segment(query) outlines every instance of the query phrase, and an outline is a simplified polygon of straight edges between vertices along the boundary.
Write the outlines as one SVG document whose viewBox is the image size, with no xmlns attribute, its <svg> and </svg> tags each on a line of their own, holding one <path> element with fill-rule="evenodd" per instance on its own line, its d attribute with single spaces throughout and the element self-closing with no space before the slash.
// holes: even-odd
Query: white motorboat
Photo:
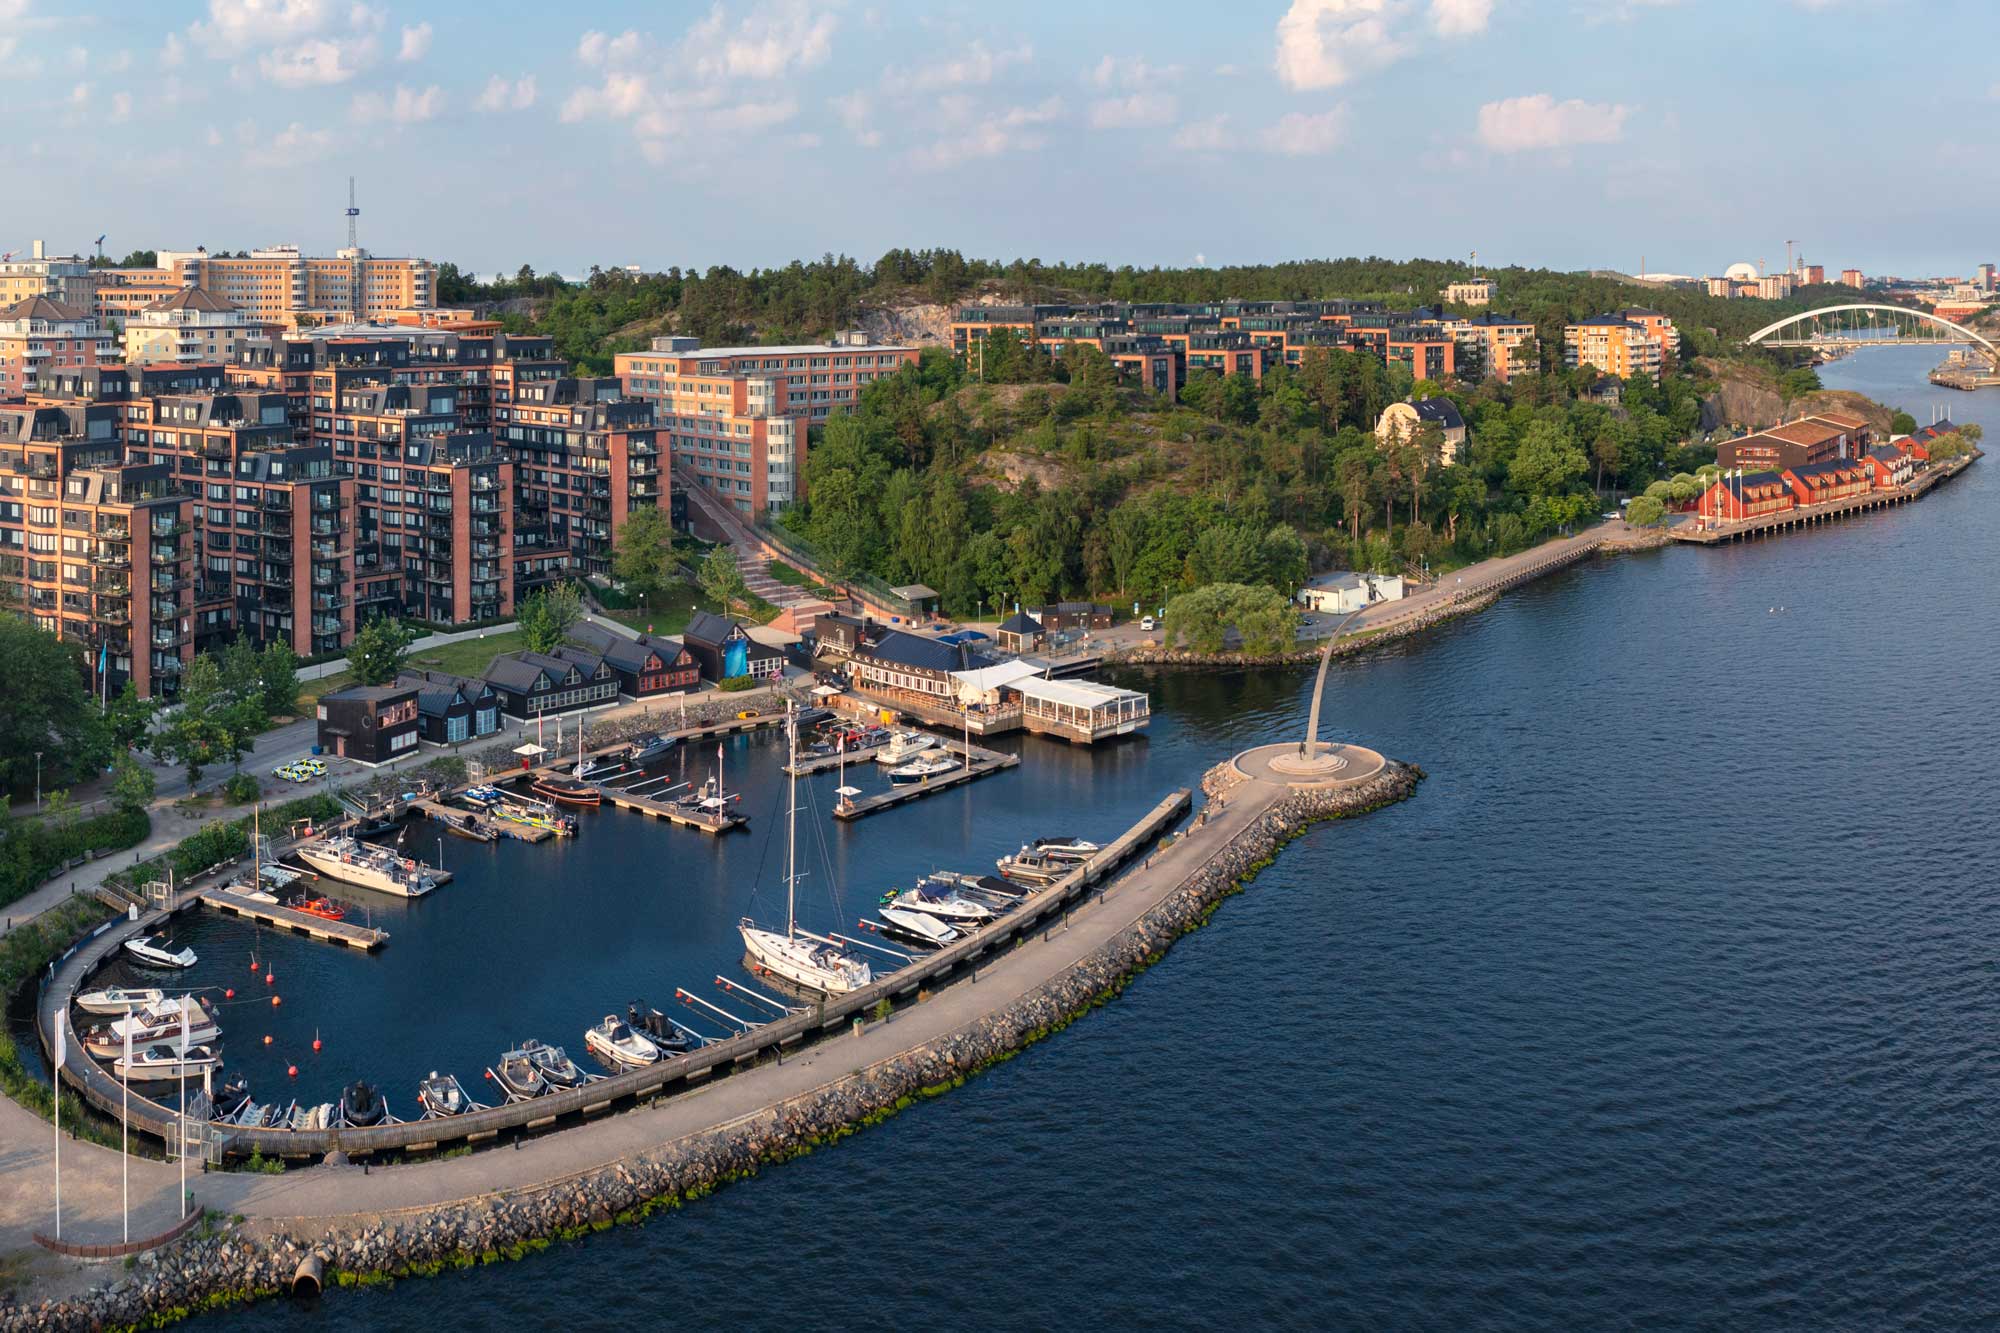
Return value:
<svg viewBox="0 0 2000 1333">
<path fill-rule="evenodd" d="M 411 898 L 422 897 L 450 879 L 452 873 L 399 854 L 392 848 L 367 843 L 346 835 L 336 835 L 302 843 L 295 851 L 300 860 L 324 876 L 387 894 Z"/>
<path fill-rule="evenodd" d="M 455 1076 L 432 1071 L 428 1077 L 420 1081 L 417 1099 L 424 1112 L 424 1118 L 444 1118 L 459 1115 L 471 1108 L 471 1101 Z"/>
<path fill-rule="evenodd" d="M 156 1044 L 142 1049 L 135 1049 L 129 1063 L 122 1054 L 111 1064 L 114 1074 L 131 1082 L 170 1081 L 199 1078 L 220 1067 L 221 1062 L 210 1046 L 189 1046 L 184 1057 L 174 1045 Z"/>
<path fill-rule="evenodd" d="M 547 1046 L 535 1038 L 524 1040 L 520 1048 L 528 1057 L 550 1090 L 580 1086 L 586 1081 L 583 1071 L 568 1057 L 564 1048 Z"/>
<path fill-rule="evenodd" d="M 878 909 L 878 914 L 892 933 L 919 943 L 940 948 L 960 938 L 961 932 L 953 926 L 924 912 L 907 910 L 897 906 L 883 906 Z"/>
<path fill-rule="evenodd" d="M 259 881 L 232 882 L 223 886 L 222 891 L 236 898 L 251 902 L 272 905 L 278 904 L 279 898 L 275 893 L 261 886 Z"/>
<path fill-rule="evenodd" d="M 742 918 L 739 927 L 753 972 L 766 972 L 805 989 L 830 995 L 847 993 L 864 988 L 874 980 L 869 962 L 845 951 L 832 941 L 798 931 L 796 917 L 797 721 L 788 704 L 787 727 L 789 785 L 787 858 L 786 862 L 787 910 L 786 930 L 782 933 L 757 927 L 749 917 Z"/>
<path fill-rule="evenodd" d="M 606 1015 L 600 1024 L 585 1030 L 586 1045 L 595 1053 L 609 1062 L 630 1067 L 639 1067 L 656 1062 L 660 1057 L 659 1049 L 651 1040 L 612 1015 Z"/>
<path fill-rule="evenodd" d="M 80 993 L 75 998 L 76 1007 L 87 1013 L 103 1015 L 120 1015 L 158 1003 L 166 997 L 161 989 L 147 988 L 109 987 Z"/>
<path fill-rule="evenodd" d="M 1074 863 L 1066 863 L 1028 846 L 1024 846 L 1015 854 L 998 858 L 996 866 L 1002 876 L 1008 879 L 1037 886 L 1053 884 L 1075 869 Z"/>
<path fill-rule="evenodd" d="M 220 1028 L 214 1017 L 198 1001 L 175 998 L 145 1007 L 108 1023 L 94 1027 L 82 1036 L 86 1054 L 101 1059 L 114 1059 L 126 1049 L 126 1037 L 129 1032 L 132 1049 L 161 1044 L 178 1044 L 182 1033 L 182 1012 L 185 1005 L 188 1026 L 187 1037 L 191 1043 L 208 1043 L 220 1037 Z"/>
<path fill-rule="evenodd" d="M 1097 855 L 1102 849 L 1099 845 L 1088 840 L 1069 836 L 1036 839 L 1031 845 L 1032 849 L 1053 861 L 1072 863 L 1083 863 Z"/>
<path fill-rule="evenodd" d="M 961 893 L 955 883 L 935 877 L 925 877 L 910 889 L 886 898 L 885 906 L 928 915 L 956 925 L 978 926 L 992 920 L 994 915 L 991 908 Z"/>
<path fill-rule="evenodd" d="M 161 936 L 144 935 L 127 940 L 123 946 L 125 951 L 145 966 L 162 968 L 183 969 L 193 967 L 197 961 L 195 953 L 188 947 L 175 947 L 171 941 Z"/>
<path fill-rule="evenodd" d="M 524 1047 L 504 1053 L 493 1071 L 493 1076 L 510 1098 L 523 1100 L 540 1096 L 549 1091 L 549 1085 L 538 1064 Z"/>
<path fill-rule="evenodd" d="M 913 731 L 893 732 L 888 742 L 875 756 L 875 763 L 892 766 L 908 763 L 921 753 L 935 748 L 939 743 L 937 738 L 925 733 Z"/>
<path fill-rule="evenodd" d="M 954 770 L 960 766 L 956 759 L 941 753 L 922 755 L 907 763 L 889 770 L 888 775 L 892 783 L 902 785 L 921 782 Z"/>
</svg>

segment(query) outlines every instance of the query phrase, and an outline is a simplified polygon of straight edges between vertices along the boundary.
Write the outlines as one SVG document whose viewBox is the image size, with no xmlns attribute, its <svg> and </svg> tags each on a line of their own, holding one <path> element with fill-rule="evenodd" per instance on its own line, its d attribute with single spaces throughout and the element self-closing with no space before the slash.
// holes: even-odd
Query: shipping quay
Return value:
<svg viewBox="0 0 2000 1333">
<path fill-rule="evenodd" d="M 1975 450 L 1950 461 L 1927 468 L 1904 485 L 1878 489 L 1814 505 L 1793 507 L 1740 520 L 1706 518 L 1702 528 L 1685 519 L 1665 529 L 1665 535 L 1672 540 L 1696 546 L 1711 546 L 1829 522 L 1857 514 L 1917 500 L 1971 466 L 1984 453 Z"/>
</svg>

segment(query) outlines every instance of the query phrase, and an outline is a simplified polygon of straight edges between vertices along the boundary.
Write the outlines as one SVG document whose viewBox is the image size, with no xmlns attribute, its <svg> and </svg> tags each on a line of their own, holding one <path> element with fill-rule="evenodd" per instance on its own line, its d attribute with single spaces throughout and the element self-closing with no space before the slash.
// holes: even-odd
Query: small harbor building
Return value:
<svg viewBox="0 0 2000 1333">
<path fill-rule="evenodd" d="M 424 743 L 443 746 L 494 735 L 499 729 L 499 700 L 489 682 L 441 672 L 407 670 L 399 675 L 398 684 L 416 688 L 419 736 Z"/>
<path fill-rule="evenodd" d="M 1088 744 L 1145 729 L 1150 719 L 1150 702 L 1147 694 L 1092 681 L 1032 678 L 1019 680 L 1010 687 L 1022 699 L 1023 725 L 1028 731 Z"/>
<path fill-rule="evenodd" d="M 680 640 L 644 633 L 632 638 L 600 625 L 584 621 L 570 630 L 570 641 L 580 650 L 598 655 L 610 666 L 618 681 L 620 695 L 634 700 L 699 689 L 701 677 L 700 665 Z M 569 651 L 559 649 L 559 655 L 569 657 Z"/>
<path fill-rule="evenodd" d="M 953 673 L 972 672 L 995 664 L 993 660 L 967 643 L 946 641 L 890 628 L 852 652 L 848 660 L 849 677 L 857 687 L 908 692 L 947 701 L 955 699 L 959 688 Z"/>
<path fill-rule="evenodd" d="M 682 643 L 699 667 L 701 678 L 715 682 L 745 676 L 773 680 L 782 678 L 784 662 L 783 650 L 752 639 L 739 622 L 711 613 L 697 611 L 682 634 Z"/>
<path fill-rule="evenodd" d="M 1102 630 L 1111 628 L 1113 615 L 1111 608 L 1107 605 L 1082 602 L 1060 602 L 1042 607 L 1035 613 L 1044 633 L 1050 635 L 1072 630 Z"/>
<path fill-rule="evenodd" d="M 1915 464 L 1910 455 L 1892 446 L 1880 445 L 1868 451 L 1863 461 L 1871 469 L 1876 490 L 1901 487 L 1909 482 L 1915 472 Z"/>
<path fill-rule="evenodd" d="M 1000 651 L 1021 654 L 1040 651 L 1044 645 L 1044 636 L 1041 622 L 1025 611 L 1017 610 L 996 628 L 996 641 Z"/>
<path fill-rule="evenodd" d="M 600 658 L 584 653 L 582 662 L 526 650 L 494 657 L 484 678 L 494 691 L 504 712 L 511 717 L 527 720 L 591 708 L 614 702 L 618 693 L 618 680 L 610 667 Z"/>
<path fill-rule="evenodd" d="M 1295 597 L 1299 604 L 1311 610 L 1324 613 L 1343 614 L 1358 610 L 1375 602 L 1400 600 L 1406 595 L 1403 576 L 1365 573 L 1342 572 L 1320 576 L 1299 589 Z"/>
<path fill-rule="evenodd" d="M 414 685 L 400 684 L 372 686 L 356 685 L 323 695 L 317 703 L 317 742 L 324 752 L 374 766 L 416 749 L 419 735 L 418 691 Z"/>
<path fill-rule="evenodd" d="M 937 613 L 940 596 L 936 591 L 923 584 L 910 584 L 891 588 L 892 592 L 905 601 L 910 607 L 913 618 L 931 617 Z"/>
</svg>

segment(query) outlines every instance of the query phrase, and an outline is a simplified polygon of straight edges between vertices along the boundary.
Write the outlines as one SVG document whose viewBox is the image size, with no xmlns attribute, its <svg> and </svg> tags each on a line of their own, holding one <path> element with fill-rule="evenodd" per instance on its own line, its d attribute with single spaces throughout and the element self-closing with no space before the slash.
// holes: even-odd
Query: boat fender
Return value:
<svg viewBox="0 0 2000 1333">
<path fill-rule="evenodd" d="M 308 1255 L 299 1262 L 291 1282 L 291 1294 L 295 1297 L 316 1297 L 321 1293 L 323 1274 L 322 1260 L 316 1255 Z"/>
</svg>

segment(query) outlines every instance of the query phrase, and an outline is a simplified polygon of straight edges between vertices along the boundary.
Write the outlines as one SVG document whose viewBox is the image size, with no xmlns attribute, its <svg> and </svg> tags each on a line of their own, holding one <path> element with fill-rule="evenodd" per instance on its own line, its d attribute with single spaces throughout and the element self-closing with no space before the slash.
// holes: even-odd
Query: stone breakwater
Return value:
<svg viewBox="0 0 2000 1333">
<path fill-rule="evenodd" d="M 1281 795 L 1144 916 L 1077 964 L 1006 1007 L 947 1034 L 739 1121 L 573 1177 L 528 1189 L 409 1212 L 231 1224 L 223 1220 L 166 1250 L 144 1255 L 102 1287 L 71 1299 L 32 1306 L 0 1306 L 0 1330 L 157 1327 L 212 1308 L 286 1292 L 303 1260 L 318 1260 L 327 1286 L 364 1285 L 512 1258 L 681 1205 L 768 1165 L 800 1156 L 961 1084 L 965 1078 L 1048 1035 L 1116 993 L 1272 860 L 1279 848 L 1318 821 L 1362 814 L 1412 796 L 1423 774 L 1416 766 L 1392 762 L 1368 782 L 1346 789 L 1293 790 Z M 1224 804 L 1243 797 L 1244 779 L 1226 762 L 1208 771 L 1201 784 L 1211 803 L 1198 825 Z M 315 1170 L 361 1170 L 352 1166 L 321 1166 Z"/>
</svg>

